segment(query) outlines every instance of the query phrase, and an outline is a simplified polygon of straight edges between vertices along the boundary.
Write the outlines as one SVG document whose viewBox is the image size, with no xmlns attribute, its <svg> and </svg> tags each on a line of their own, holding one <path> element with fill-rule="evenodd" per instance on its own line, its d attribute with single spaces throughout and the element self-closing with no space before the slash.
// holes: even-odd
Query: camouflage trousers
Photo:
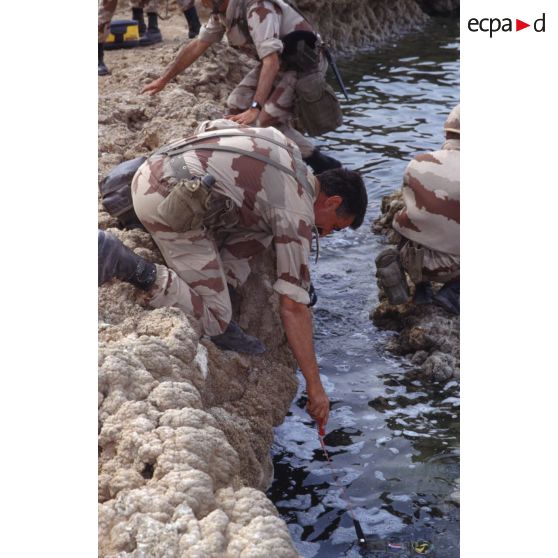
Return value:
<svg viewBox="0 0 558 558">
<path fill-rule="evenodd" d="M 400 249 L 400 256 L 403 267 L 415 284 L 421 281 L 432 281 L 441 283 L 445 283 L 460 276 L 460 256 L 453 255 L 433 250 L 415 242 L 403 239 L 404 241 Z M 417 259 L 417 254 L 421 255 Z"/>
<path fill-rule="evenodd" d="M 234 230 L 218 236 L 210 231 L 202 229 L 179 233 L 175 232 L 159 214 L 157 208 L 173 187 L 163 179 L 159 180 L 153 171 L 156 166 L 162 167 L 162 156 L 149 158 L 137 172 L 132 183 L 132 198 L 136 213 L 160 250 L 167 266 L 157 265 L 157 279 L 145 298 L 145 303 L 155 308 L 170 306 L 178 308 L 201 321 L 204 331 L 209 335 L 217 335 L 225 331 L 232 317 L 231 303 L 227 283 L 236 288 L 245 282 L 251 271 L 251 262 L 255 256 L 263 252 L 271 243 L 270 235 L 262 231 Z"/>
<path fill-rule="evenodd" d="M 295 88 L 297 80 L 297 72 L 290 70 L 279 70 L 273 84 L 272 90 L 260 113 L 258 119 L 252 126 L 273 126 L 298 145 L 303 158 L 310 157 L 315 147 L 313 142 L 293 127 L 293 116 L 295 96 Z M 250 71 L 231 93 L 227 100 L 227 106 L 231 114 L 236 114 L 248 110 L 253 100 L 259 79 L 262 63 Z M 320 63 L 320 70 L 325 74 L 327 70 L 327 62 L 322 55 Z"/>
<path fill-rule="evenodd" d="M 110 23 L 116 10 L 118 0 L 99 0 L 98 21 L 98 42 L 104 42 L 109 34 Z M 130 0 L 130 8 L 141 8 L 147 13 L 157 12 L 158 8 L 159 0 Z M 195 0 L 177 0 L 177 3 L 182 11 L 185 11 L 194 6 Z"/>
</svg>

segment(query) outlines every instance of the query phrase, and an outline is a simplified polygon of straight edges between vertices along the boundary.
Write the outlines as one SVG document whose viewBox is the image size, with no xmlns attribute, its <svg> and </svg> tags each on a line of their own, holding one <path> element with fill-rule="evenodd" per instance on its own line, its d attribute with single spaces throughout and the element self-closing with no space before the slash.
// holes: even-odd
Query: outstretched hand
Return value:
<svg viewBox="0 0 558 558">
<path fill-rule="evenodd" d="M 149 95 L 153 95 L 161 91 L 165 87 L 167 82 L 161 77 L 145 85 L 140 93 L 148 93 Z"/>
<path fill-rule="evenodd" d="M 306 409 L 309 414 L 318 424 L 321 431 L 324 431 L 329 416 L 330 404 L 329 400 L 323 388 L 320 383 L 319 387 L 312 389 L 307 389 L 308 393 L 308 402 L 306 406 Z"/>
<path fill-rule="evenodd" d="M 257 119 L 260 111 L 256 108 L 251 108 L 239 114 L 235 115 L 229 115 L 225 116 L 225 118 L 244 125 L 249 125 L 255 122 Z"/>
</svg>

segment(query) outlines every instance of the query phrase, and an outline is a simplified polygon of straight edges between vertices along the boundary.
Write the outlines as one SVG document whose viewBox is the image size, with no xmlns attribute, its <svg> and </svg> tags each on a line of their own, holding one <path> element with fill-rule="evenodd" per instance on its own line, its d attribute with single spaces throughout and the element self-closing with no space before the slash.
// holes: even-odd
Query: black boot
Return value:
<svg viewBox="0 0 558 558">
<path fill-rule="evenodd" d="M 199 20 L 196 7 L 194 6 L 183 12 L 187 21 L 189 29 L 188 36 L 190 38 L 195 38 L 198 34 L 200 30 L 201 26 L 200 20 Z"/>
<path fill-rule="evenodd" d="M 431 283 L 429 281 L 425 281 L 416 284 L 413 299 L 414 304 L 421 305 L 425 305 L 433 303 L 433 292 Z"/>
<path fill-rule="evenodd" d="M 99 229 L 98 234 L 98 284 L 100 285 L 116 277 L 117 278 L 130 283 L 143 290 L 147 290 L 152 286 L 156 279 L 156 265 L 137 255 L 128 248 L 119 240 L 114 236 Z"/>
<path fill-rule="evenodd" d="M 458 278 L 447 283 L 434 295 L 433 299 L 434 303 L 451 313 L 456 315 L 460 315 L 460 281 Z"/>
<path fill-rule="evenodd" d="M 248 335 L 239 327 L 237 323 L 231 320 L 225 332 L 219 335 L 211 337 L 212 342 L 221 349 L 225 350 L 229 350 L 241 353 L 254 354 L 256 355 L 264 353 L 266 349 L 258 338 Z"/>
<path fill-rule="evenodd" d="M 146 30 L 146 26 L 144 18 L 143 9 L 141 8 L 132 8 L 132 19 L 138 22 L 139 32 L 140 37 L 141 37 L 145 34 Z"/>
<path fill-rule="evenodd" d="M 160 31 L 158 27 L 158 17 L 156 12 L 150 12 L 147 14 L 148 18 L 148 24 L 147 29 L 145 33 L 140 39 L 140 46 L 146 46 L 162 42 L 162 36 Z"/>
<path fill-rule="evenodd" d="M 109 75 L 110 73 L 109 69 L 107 67 L 104 62 L 104 48 L 103 43 L 98 43 L 98 76 L 100 76 Z"/>
<path fill-rule="evenodd" d="M 303 158 L 304 162 L 312 168 L 315 174 L 319 174 L 327 170 L 338 168 L 342 166 L 340 162 L 332 157 L 325 155 L 320 152 L 318 148 L 315 148 L 311 155 L 307 158 Z"/>
</svg>

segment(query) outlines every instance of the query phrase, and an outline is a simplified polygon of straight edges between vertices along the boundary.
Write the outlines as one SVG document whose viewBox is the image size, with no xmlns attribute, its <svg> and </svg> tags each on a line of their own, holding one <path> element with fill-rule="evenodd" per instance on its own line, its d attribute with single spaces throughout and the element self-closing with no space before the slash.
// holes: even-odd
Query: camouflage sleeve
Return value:
<svg viewBox="0 0 558 558">
<path fill-rule="evenodd" d="M 207 21 L 201 28 L 198 37 L 198 39 L 208 43 L 213 44 L 219 42 L 223 37 L 225 33 L 226 29 L 220 18 L 219 14 L 211 14 Z"/>
<path fill-rule="evenodd" d="M 263 0 L 260 0 L 252 4 L 249 8 L 247 14 L 247 19 L 249 32 L 253 41 L 259 58 L 262 59 L 272 53 L 281 53 L 283 49 L 283 44 L 279 37 L 281 12 L 279 8 L 274 3 Z"/>
<path fill-rule="evenodd" d="M 308 262 L 310 250 L 312 233 L 312 224 L 302 215 L 279 209 L 272 209 L 270 221 L 273 230 L 276 253 L 277 279 L 273 287 L 276 292 L 287 296 L 296 302 L 306 304 L 310 301 L 308 291 L 310 284 L 310 276 Z"/>
</svg>

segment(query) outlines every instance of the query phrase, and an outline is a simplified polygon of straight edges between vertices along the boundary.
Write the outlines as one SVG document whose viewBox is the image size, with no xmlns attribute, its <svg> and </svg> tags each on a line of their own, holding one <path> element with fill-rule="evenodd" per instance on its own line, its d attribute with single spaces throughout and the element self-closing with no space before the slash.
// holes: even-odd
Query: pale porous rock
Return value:
<svg viewBox="0 0 558 558">
<path fill-rule="evenodd" d="M 409 357 L 419 375 L 437 381 L 443 381 L 453 378 L 459 378 L 460 370 L 460 317 L 449 314 L 435 305 L 416 305 L 411 302 L 402 305 L 390 306 L 380 286 L 380 304 L 370 312 L 370 317 L 378 327 L 389 330 L 397 331 L 398 335 L 394 337 L 388 342 L 387 347 L 392 352 Z M 386 236 L 388 242 L 397 243 L 399 237 L 391 226 L 395 213 L 403 207 L 401 192 L 396 192 L 382 198 L 381 213 L 372 226 L 373 232 Z M 410 291 L 413 292 L 413 284 L 408 280 Z"/>
<path fill-rule="evenodd" d="M 298 556 L 283 520 L 262 491 L 270 484 L 273 471 L 269 450 L 272 440 L 272 427 L 282 423 L 296 391 L 295 365 L 279 321 L 277 296 L 272 292 L 272 253 L 260 261 L 260 273 L 253 275 L 233 300 L 234 313 L 241 326 L 264 341 L 269 349 L 265 356 L 252 358 L 218 350 L 202 333 L 199 324 L 176 308 L 148 309 L 143 306 L 141 293 L 129 285 L 116 281 L 99 288 L 99 555 L 104 557 L 289 558 Z M 105 61 L 113 74 L 99 79 L 99 178 L 119 162 L 146 154 L 175 138 L 189 134 L 200 121 L 222 116 L 227 95 L 255 63 L 224 44 L 214 45 L 205 56 L 155 96 L 139 95 L 142 85 L 159 76 L 186 40 L 185 18 L 176 10 L 168 20 L 159 21 L 165 42 L 148 48 L 105 52 Z M 411 1 L 346 2 L 339 18 L 333 16 L 334 0 L 301 3 L 317 11 L 320 30 L 333 33 L 332 42 L 337 47 L 365 46 L 420 23 L 426 18 Z M 144 230 L 118 231 L 115 220 L 99 205 L 99 228 L 108 229 L 137 253 L 157 263 L 164 263 L 150 236 Z M 120 8 L 115 18 L 128 18 L 130 10 Z"/>
</svg>

